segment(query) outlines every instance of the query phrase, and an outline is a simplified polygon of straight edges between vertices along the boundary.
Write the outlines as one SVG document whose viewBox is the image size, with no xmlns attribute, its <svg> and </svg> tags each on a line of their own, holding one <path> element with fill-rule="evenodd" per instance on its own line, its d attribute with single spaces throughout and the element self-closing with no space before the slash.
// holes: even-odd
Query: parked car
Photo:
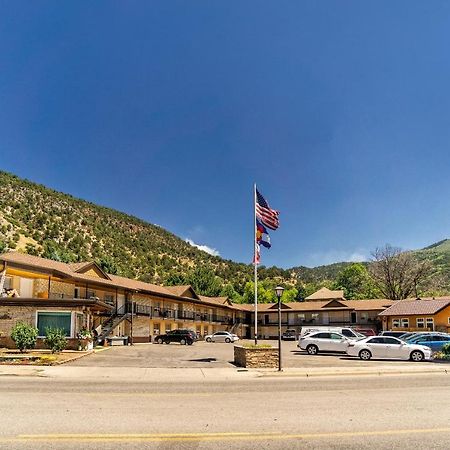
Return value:
<svg viewBox="0 0 450 450">
<path fill-rule="evenodd" d="M 411 336 L 405 340 L 407 343 L 412 344 L 424 345 L 431 348 L 432 352 L 440 351 L 444 345 L 450 343 L 450 335 L 445 333 L 437 333 L 430 332 L 426 333 L 422 333 Z"/>
<path fill-rule="evenodd" d="M 321 331 L 311 333 L 304 336 L 300 336 L 299 341 L 297 346 L 303 350 L 305 350 L 311 355 L 315 355 L 320 352 L 340 352 L 345 353 L 351 340 L 342 334 L 335 332 L 325 332 Z"/>
<path fill-rule="evenodd" d="M 383 332 L 379 333 L 379 336 L 388 336 L 400 338 L 408 332 L 404 331 L 382 331 Z"/>
<path fill-rule="evenodd" d="M 387 336 L 375 336 L 356 341 L 350 341 L 347 350 L 347 355 L 358 357 L 363 360 L 370 360 L 371 358 L 386 359 L 402 359 L 406 360 L 410 359 L 414 361 L 421 361 L 425 359 L 430 359 L 432 352 L 430 348 L 426 346 L 407 343 L 395 337 Z"/>
<path fill-rule="evenodd" d="M 297 333 L 295 329 L 286 329 L 282 334 L 281 339 L 284 340 L 296 340 L 297 336 Z"/>
<path fill-rule="evenodd" d="M 366 337 L 362 334 L 349 327 L 324 326 L 310 326 L 308 327 L 302 327 L 300 335 L 301 336 L 315 332 L 332 332 L 339 333 L 349 338 L 354 339 L 358 339 Z"/>
<path fill-rule="evenodd" d="M 229 343 L 234 342 L 239 340 L 239 337 L 235 334 L 230 333 L 226 331 L 219 331 L 215 333 L 214 334 L 205 336 L 206 343 L 207 342 L 222 342 Z"/>
<path fill-rule="evenodd" d="M 195 342 L 196 338 L 196 333 L 190 330 L 177 329 L 177 330 L 168 331 L 166 334 L 161 334 L 156 336 L 154 340 L 157 344 L 164 344 L 162 343 L 168 344 L 172 342 L 178 342 L 183 345 L 191 345 Z"/>
<path fill-rule="evenodd" d="M 376 336 L 376 333 L 374 329 L 372 328 L 355 328 L 355 331 L 364 335 L 365 336 Z"/>
</svg>

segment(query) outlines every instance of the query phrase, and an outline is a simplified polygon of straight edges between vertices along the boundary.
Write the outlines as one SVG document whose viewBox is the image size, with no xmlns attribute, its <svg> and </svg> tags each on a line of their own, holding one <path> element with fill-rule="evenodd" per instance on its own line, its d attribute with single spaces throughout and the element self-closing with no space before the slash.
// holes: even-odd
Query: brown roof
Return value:
<svg viewBox="0 0 450 450">
<path fill-rule="evenodd" d="M 131 279 L 116 275 L 109 275 L 112 281 L 119 286 L 122 287 L 133 290 L 142 290 L 149 291 L 157 293 L 169 295 L 174 294 L 164 287 L 145 282 L 139 280 Z"/>
<path fill-rule="evenodd" d="M 444 297 L 442 298 L 435 298 L 413 299 L 395 301 L 389 308 L 379 314 L 380 316 L 409 315 L 431 315 L 436 313 L 450 305 L 450 297 Z"/>
<path fill-rule="evenodd" d="M 353 309 L 360 311 L 373 310 L 384 310 L 393 304 L 394 300 L 384 299 L 368 299 L 366 300 L 348 300 L 342 301 L 342 303 Z"/>
<path fill-rule="evenodd" d="M 196 299 L 198 297 L 191 285 L 181 285 L 179 286 L 165 286 L 165 289 L 173 294 L 180 296 L 186 296 L 184 295 L 187 291 L 191 290 L 194 294 Z"/>
<path fill-rule="evenodd" d="M 333 291 L 325 287 L 323 287 L 309 296 L 305 298 L 306 301 L 313 300 L 339 299 L 344 299 L 344 291 L 342 290 L 335 290 Z"/>
<path fill-rule="evenodd" d="M 287 311 L 298 312 L 318 311 L 343 310 L 355 310 L 360 311 L 379 310 L 381 311 L 390 306 L 393 302 L 392 300 L 380 299 L 371 299 L 367 300 L 341 300 L 334 305 L 334 300 L 330 300 L 309 302 L 289 302 L 282 304 L 289 308 L 282 309 L 285 313 Z M 277 303 L 262 303 L 258 305 L 258 312 L 277 311 L 276 307 Z M 240 309 L 250 311 L 254 311 L 254 304 L 239 304 Z M 338 303 L 344 305 L 339 307 Z M 328 308 L 327 305 L 331 305 Z"/>
<path fill-rule="evenodd" d="M 120 287 L 133 290 L 142 290 L 167 295 L 173 295 L 173 293 L 163 287 L 144 282 L 115 275 L 108 274 L 110 280 L 91 276 L 86 274 L 76 272 L 76 270 L 93 263 L 91 262 L 77 263 L 69 264 L 35 256 L 16 252 L 10 252 L 0 255 L 0 260 L 46 270 L 51 271 L 55 271 L 63 275 L 77 280 L 96 283 L 112 287 Z"/>
</svg>

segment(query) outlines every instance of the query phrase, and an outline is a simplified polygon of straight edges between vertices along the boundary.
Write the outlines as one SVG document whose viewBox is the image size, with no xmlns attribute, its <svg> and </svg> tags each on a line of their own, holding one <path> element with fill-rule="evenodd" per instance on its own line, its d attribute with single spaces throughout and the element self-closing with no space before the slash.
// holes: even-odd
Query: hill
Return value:
<svg viewBox="0 0 450 450">
<path fill-rule="evenodd" d="M 185 281 L 195 268 L 203 267 L 212 269 L 218 278 L 217 291 L 230 284 L 239 292 L 252 277 L 252 266 L 225 260 L 202 251 L 162 228 L 146 222 L 138 218 L 64 194 L 5 172 L 0 171 L 0 252 L 7 248 L 66 262 L 94 260 L 109 272 L 158 284 L 176 284 Z M 268 275 L 263 267 L 260 274 L 263 279 L 270 276 L 292 283 L 290 271 L 274 268 Z"/>
</svg>

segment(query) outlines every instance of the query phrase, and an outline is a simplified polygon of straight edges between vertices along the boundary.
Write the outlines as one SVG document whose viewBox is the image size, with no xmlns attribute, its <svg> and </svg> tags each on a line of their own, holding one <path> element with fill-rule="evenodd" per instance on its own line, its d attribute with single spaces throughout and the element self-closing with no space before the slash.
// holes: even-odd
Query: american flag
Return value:
<svg viewBox="0 0 450 450">
<path fill-rule="evenodd" d="M 276 230 L 279 226 L 279 212 L 270 208 L 268 204 L 262 195 L 256 189 L 256 213 L 257 217 L 261 220 L 264 225 L 273 230 Z"/>
</svg>

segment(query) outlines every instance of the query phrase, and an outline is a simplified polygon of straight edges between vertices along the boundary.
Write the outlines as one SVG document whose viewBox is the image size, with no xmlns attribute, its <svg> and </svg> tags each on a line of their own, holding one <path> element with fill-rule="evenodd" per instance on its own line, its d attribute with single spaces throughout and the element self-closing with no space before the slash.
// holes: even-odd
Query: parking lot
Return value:
<svg viewBox="0 0 450 450">
<path fill-rule="evenodd" d="M 124 367 L 165 368 L 207 368 L 216 367 L 220 368 L 235 367 L 233 363 L 233 344 L 217 343 L 207 343 L 201 340 L 190 346 L 173 343 L 168 345 L 148 344 L 137 344 L 133 346 L 122 346 L 110 347 L 105 350 L 80 359 L 69 364 L 75 366 Z M 362 361 L 356 358 L 350 358 L 343 354 L 320 354 L 311 356 L 297 348 L 297 341 L 282 341 L 282 366 L 288 368 L 353 367 L 387 366 L 400 365 L 427 365 L 432 363 L 428 362 L 416 363 L 408 361 L 378 360 Z M 266 344 L 278 345 L 277 341 L 264 341 L 259 342 Z M 254 341 L 240 341 L 240 343 L 251 343 Z"/>
</svg>

